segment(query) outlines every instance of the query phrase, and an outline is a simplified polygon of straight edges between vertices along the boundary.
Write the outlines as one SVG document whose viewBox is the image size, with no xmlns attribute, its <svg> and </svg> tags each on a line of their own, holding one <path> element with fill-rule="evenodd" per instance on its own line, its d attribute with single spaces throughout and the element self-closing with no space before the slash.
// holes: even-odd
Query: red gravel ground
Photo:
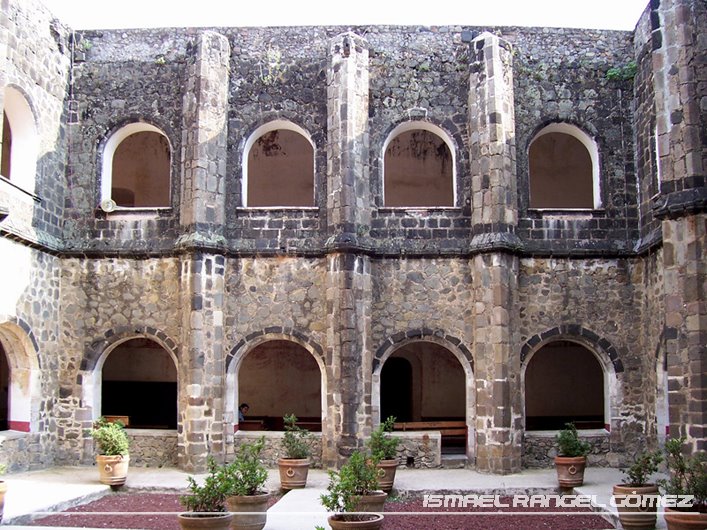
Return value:
<svg viewBox="0 0 707 530">
<path fill-rule="evenodd" d="M 612 524 L 587 509 L 582 515 L 553 515 L 547 512 L 569 511 L 567 509 L 517 508 L 514 512 L 528 512 L 524 515 L 479 514 L 499 510 L 494 508 L 423 508 L 421 498 L 412 497 L 404 499 L 394 499 L 386 503 L 385 512 L 406 512 L 406 514 L 386 513 L 383 528 L 387 530 L 437 529 L 450 530 L 480 530 L 503 529 L 533 530 L 548 529 L 557 530 L 602 529 L 614 528 Z M 62 512 L 38 518 L 29 524 L 40 526 L 59 526 L 161 530 L 179 530 L 180 526 L 174 513 L 183 511 L 178 494 L 148 493 L 112 493 L 97 500 Z M 276 497 L 271 503 L 278 502 Z M 504 503 L 509 499 L 501 498 Z"/>
</svg>

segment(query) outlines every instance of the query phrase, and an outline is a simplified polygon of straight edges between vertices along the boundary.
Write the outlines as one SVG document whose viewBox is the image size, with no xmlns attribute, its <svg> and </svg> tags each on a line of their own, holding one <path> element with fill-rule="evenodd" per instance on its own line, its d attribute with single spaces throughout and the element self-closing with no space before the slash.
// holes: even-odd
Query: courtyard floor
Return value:
<svg viewBox="0 0 707 530">
<path fill-rule="evenodd" d="M 103 496 L 110 492 L 110 487 L 98 483 L 98 473 L 95 467 L 59 467 L 45 470 L 7 475 L 5 479 L 8 485 L 2 526 L 19 528 L 38 518 Z M 410 494 L 423 492 L 446 491 L 465 494 L 511 495 L 516 494 L 558 493 L 555 470 L 525 470 L 521 473 L 503 476 L 484 474 L 466 469 L 437 469 L 433 470 L 399 469 L 395 483 L 396 490 Z M 326 527 L 326 513 L 318 499 L 328 483 L 328 476 L 324 470 L 311 470 L 306 489 L 290 491 L 269 510 L 266 530 L 311 529 L 318 525 Z M 128 493 L 142 491 L 173 493 L 186 490 L 188 473 L 172 468 L 141 468 L 131 467 L 126 485 L 120 490 Z M 575 489 L 574 494 L 592 496 L 595 502 L 607 508 L 598 510 L 618 527 L 614 509 L 610 505 L 612 486 L 620 481 L 623 475 L 618 469 L 590 468 L 586 470 L 584 486 Z M 267 487 L 274 491 L 279 489 L 278 470 L 270 470 Z M 659 515 L 657 529 L 665 528 L 663 517 Z"/>
</svg>

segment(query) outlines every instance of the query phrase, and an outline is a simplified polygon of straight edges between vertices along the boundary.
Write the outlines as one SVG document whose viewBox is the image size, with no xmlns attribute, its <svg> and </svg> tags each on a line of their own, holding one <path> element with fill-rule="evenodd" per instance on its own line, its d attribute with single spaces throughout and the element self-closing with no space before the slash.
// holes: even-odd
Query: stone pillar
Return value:
<svg viewBox="0 0 707 530">
<path fill-rule="evenodd" d="M 475 301 L 473 327 L 476 388 L 476 466 L 478 470 L 495 473 L 519 472 L 521 464 L 521 429 L 519 381 L 520 366 L 512 331 L 516 319 L 514 295 L 517 291 L 518 257 L 509 251 L 518 246 L 515 230 L 518 220 L 514 133 L 514 101 L 512 75 L 512 54 L 510 45 L 494 35 L 484 33 L 471 42 L 469 114 L 470 154 L 472 177 L 472 215 L 473 245 L 484 250 L 472 259 Z"/>
<path fill-rule="evenodd" d="M 225 283 L 224 279 L 225 257 L 196 253 L 182 257 L 181 264 L 180 292 L 182 297 L 183 317 L 182 349 L 179 370 L 179 422 L 178 459 L 179 467 L 189 472 L 202 472 L 206 470 L 207 454 L 219 459 L 225 454 L 225 427 L 223 422 L 225 407 L 225 374 L 223 312 Z"/>
<path fill-rule="evenodd" d="M 663 272 L 665 315 L 664 334 L 667 357 L 670 437 L 686 437 L 686 451 L 707 451 L 707 304 L 705 300 L 707 236 L 707 188 L 705 184 L 707 152 L 701 138 L 707 124 L 703 101 L 707 100 L 707 75 L 703 64 L 707 46 L 702 38 L 707 20 L 707 7 L 704 3 L 687 0 L 662 0 L 653 8 L 653 59 L 660 176 L 660 193 L 654 203 L 654 212 L 662 220 L 663 242 Z"/>
<path fill-rule="evenodd" d="M 323 462 L 328 465 L 337 465 L 361 444 L 362 437 L 370 427 L 371 347 L 369 343 L 371 321 L 370 312 L 371 295 L 370 258 L 363 254 L 360 238 L 367 233 L 371 218 L 368 176 L 368 50 L 366 41 L 350 32 L 336 37 L 331 41 L 327 96 L 328 108 L 327 199 L 328 241 L 327 307 L 328 311 L 327 364 L 328 374 L 327 416 L 323 436 Z"/>
<path fill-rule="evenodd" d="M 218 458 L 225 454 L 223 426 L 225 377 L 223 314 L 224 273 L 225 261 L 223 256 L 207 254 L 207 250 L 217 250 L 223 243 L 223 228 L 225 221 L 225 182 L 226 176 L 228 95 L 230 47 L 225 36 L 208 31 L 200 35 L 184 90 L 184 115 L 182 159 L 183 172 L 180 221 L 185 230 L 178 245 L 188 252 L 181 259 L 182 327 L 182 346 L 179 376 L 179 412 L 180 426 L 178 446 L 178 460 L 180 468 L 194 472 L 204 471 L 209 453 Z"/>
<path fill-rule="evenodd" d="M 199 35 L 193 62 L 190 66 L 184 90 L 184 110 L 182 148 L 182 166 L 183 170 L 180 221 L 187 230 L 178 243 L 187 247 L 191 242 L 213 246 L 223 244 L 223 227 L 225 220 L 225 193 L 227 150 L 227 125 L 230 47 L 227 38 L 215 32 L 207 31 Z"/>
</svg>

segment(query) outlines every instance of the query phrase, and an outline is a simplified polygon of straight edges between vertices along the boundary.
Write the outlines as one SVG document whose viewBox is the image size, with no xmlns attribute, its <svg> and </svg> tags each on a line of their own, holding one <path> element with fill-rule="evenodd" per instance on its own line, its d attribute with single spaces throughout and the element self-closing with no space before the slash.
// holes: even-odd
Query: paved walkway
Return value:
<svg viewBox="0 0 707 530">
<path fill-rule="evenodd" d="M 21 528 L 43 512 L 56 511 L 100 497 L 110 492 L 110 487 L 98 483 L 98 471 L 92 467 L 61 467 L 46 470 L 7 475 L 8 491 L 6 495 L 3 526 Z M 424 491 L 447 490 L 469 493 L 503 494 L 545 492 L 557 488 L 555 470 L 526 470 L 521 473 L 501 476 L 484 474 L 464 469 L 415 470 L 399 469 L 394 486 L 401 491 Z M 319 502 L 319 497 L 328 483 L 328 476 L 324 470 L 310 470 L 307 488 L 288 492 L 268 513 L 267 530 L 313 529 L 317 524 L 326 528 L 326 512 Z M 124 491 L 142 490 L 163 491 L 186 490 L 188 474 L 173 468 L 154 469 L 131 467 Z M 585 475 L 585 485 L 575 490 L 576 494 L 596 496 L 596 502 L 608 506 L 613 484 L 620 482 L 622 475 L 618 470 L 602 468 L 587 468 Z M 273 491 L 279 488 L 278 470 L 270 470 L 267 486 Z M 666 528 L 662 516 L 659 515 L 657 529 Z M 607 516 L 615 516 L 615 509 L 611 508 Z"/>
</svg>

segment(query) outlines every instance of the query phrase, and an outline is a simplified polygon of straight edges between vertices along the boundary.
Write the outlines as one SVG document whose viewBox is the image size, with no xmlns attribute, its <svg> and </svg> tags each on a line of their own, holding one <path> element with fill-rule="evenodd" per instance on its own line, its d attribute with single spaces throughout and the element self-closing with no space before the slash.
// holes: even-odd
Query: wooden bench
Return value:
<svg viewBox="0 0 707 530">
<path fill-rule="evenodd" d="M 394 430 L 399 431 L 440 431 L 443 446 L 449 446 L 466 445 L 468 430 L 466 423 L 462 420 L 441 420 L 439 421 L 399 422 L 394 423 Z"/>
</svg>

